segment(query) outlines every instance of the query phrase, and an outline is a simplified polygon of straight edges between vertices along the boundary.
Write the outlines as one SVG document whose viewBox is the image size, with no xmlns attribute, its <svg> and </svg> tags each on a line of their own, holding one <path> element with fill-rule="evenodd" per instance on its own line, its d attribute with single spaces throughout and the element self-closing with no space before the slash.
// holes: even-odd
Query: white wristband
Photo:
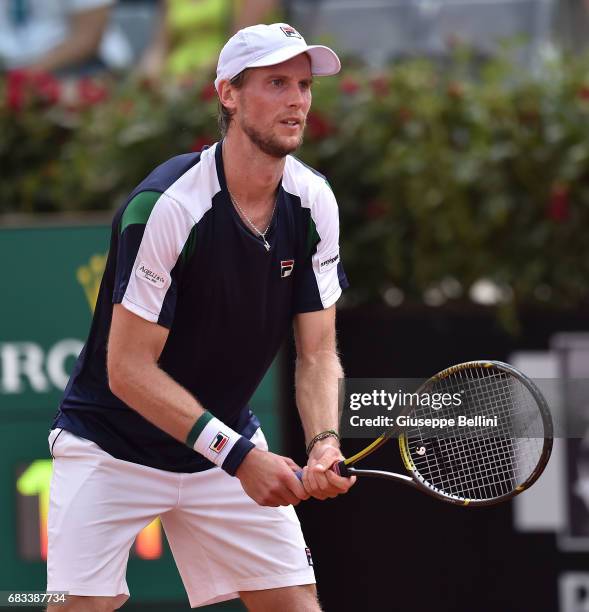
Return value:
<svg viewBox="0 0 589 612">
<path fill-rule="evenodd" d="M 222 467 L 224 462 L 234 446 L 242 437 L 241 435 L 226 425 L 207 411 L 197 421 L 186 442 L 195 450 L 217 466 Z"/>
</svg>

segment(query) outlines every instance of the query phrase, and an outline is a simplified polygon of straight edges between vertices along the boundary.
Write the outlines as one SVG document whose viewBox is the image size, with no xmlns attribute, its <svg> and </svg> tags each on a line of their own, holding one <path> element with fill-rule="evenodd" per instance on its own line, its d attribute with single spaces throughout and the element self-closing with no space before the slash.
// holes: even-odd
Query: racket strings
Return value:
<svg viewBox="0 0 589 612">
<path fill-rule="evenodd" d="M 487 429 L 479 427 L 446 427 L 441 436 L 432 437 L 432 430 L 426 427 L 411 426 L 406 429 L 407 446 L 417 477 L 426 485 L 445 495 L 461 499 L 486 500 L 509 494 L 527 481 L 533 473 L 543 452 L 545 431 L 543 420 L 534 397 L 525 385 L 509 374 L 497 369 L 478 367 L 459 371 L 434 383 L 424 390 L 429 394 L 438 393 L 461 394 L 461 405 L 443 406 L 437 410 L 425 404 L 412 408 L 411 417 L 458 419 L 459 414 L 468 418 L 483 417 L 497 423 Z"/>
</svg>

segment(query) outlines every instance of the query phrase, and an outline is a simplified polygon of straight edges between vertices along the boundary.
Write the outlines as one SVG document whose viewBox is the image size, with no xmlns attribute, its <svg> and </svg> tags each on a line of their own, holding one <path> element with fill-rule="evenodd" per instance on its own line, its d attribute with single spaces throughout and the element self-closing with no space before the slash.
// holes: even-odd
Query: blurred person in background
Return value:
<svg viewBox="0 0 589 612">
<path fill-rule="evenodd" d="M 159 10 L 158 25 L 152 39 L 140 61 L 138 71 L 142 76 L 156 80 L 166 73 L 177 75 L 193 74 L 197 71 L 213 68 L 220 50 L 229 34 L 250 25 L 263 22 L 275 16 L 280 6 L 279 0 L 159 0 Z"/>
<path fill-rule="evenodd" d="M 103 34 L 108 21 L 111 8 L 115 0 L 0 0 L 0 65 L 3 70 L 24 69 L 33 72 L 51 72 L 61 75 L 94 73 L 104 70 L 105 66 L 99 58 L 99 50 Z"/>
</svg>

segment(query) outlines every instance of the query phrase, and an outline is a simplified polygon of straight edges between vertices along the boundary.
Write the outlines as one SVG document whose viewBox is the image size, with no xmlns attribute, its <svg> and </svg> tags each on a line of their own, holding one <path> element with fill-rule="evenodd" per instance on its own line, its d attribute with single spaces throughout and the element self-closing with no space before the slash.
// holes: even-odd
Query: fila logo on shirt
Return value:
<svg viewBox="0 0 589 612">
<path fill-rule="evenodd" d="M 307 558 L 308 564 L 309 566 L 313 567 L 313 562 L 311 554 L 310 548 L 306 547 L 305 550 Z"/>
<path fill-rule="evenodd" d="M 295 261 L 293 260 L 283 260 L 279 263 L 281 263 L 281 278 L 285 278 L 291 275 L 292 272 L 294 267 Z"/>
<path fill-rule="evenodd" d="M 215 437 L 211 443 L 209 447 L 213 452 L 219 453 L 221 452 L 229 440 L 228 436 L 227 436 L 221 432 L 218 432 Z"/>
<path fill-rule="evenodd" d="M 302 36 L 292 27 L 287 25 L 288 26 L 281 26 L 280 28 L 287 37 L 294 37 L 302 40 Z"/>
</svg>

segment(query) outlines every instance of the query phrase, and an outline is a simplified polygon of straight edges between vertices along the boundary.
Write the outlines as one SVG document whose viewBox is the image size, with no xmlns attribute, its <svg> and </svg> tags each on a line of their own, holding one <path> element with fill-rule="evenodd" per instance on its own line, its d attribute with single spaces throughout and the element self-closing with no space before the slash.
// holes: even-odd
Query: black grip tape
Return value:
<svg viewBox="0 0 589 612">
<path fill-rule="evenodd" d="M 345 463 L 346 462 L 342 460 L 334 464 L 331 469 L 337 474 L 343 477 L 350 477 L 351 475 Z"/>
</svg>

